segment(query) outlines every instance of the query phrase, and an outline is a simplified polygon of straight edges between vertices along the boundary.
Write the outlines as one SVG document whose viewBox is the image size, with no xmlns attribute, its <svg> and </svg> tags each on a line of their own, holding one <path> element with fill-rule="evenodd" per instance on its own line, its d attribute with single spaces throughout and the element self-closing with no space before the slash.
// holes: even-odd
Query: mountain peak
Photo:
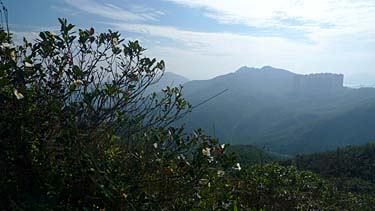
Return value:
<svg viewBox="0 0 375 211">
<path fill-rule="evenodd" d="M 248 73 L 252 71 L 253 71 L 271 74 L 289 74 L 287 75 L 296 74 L 292 72 L 287 70 L 277 68 L 270 66 L 264 66 L 261 68 L 257 68 L 244 66 L 240 68 L 235 72 L 238 73 Z"/>
<path fill-rule="evenodd" d="M 278 69 L 271 66 L 264 66 L 260 69 L 263 70 L 271 70 Z"/>
<path fill-rule="evenodd" d="M 259 69 L 255 68 L 246 66 L 243 66 L 236 71 L 236 72 L 240 72 L 255 71 Z"/>
</svg>

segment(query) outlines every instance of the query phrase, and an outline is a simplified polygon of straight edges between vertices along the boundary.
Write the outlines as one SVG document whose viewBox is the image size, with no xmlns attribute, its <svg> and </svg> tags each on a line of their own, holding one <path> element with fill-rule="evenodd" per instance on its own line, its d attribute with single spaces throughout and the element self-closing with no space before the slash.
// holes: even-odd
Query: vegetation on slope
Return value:
<svg viewBox="0 0 375 211">
<path fill-rule="evenodd" d="M 332 151 L 307 155 L 299 155 L 291 160 L 285 161 L 286 164 L 292 164 L 296 166 L 300 169 L 313 171 L 327 178 L 356 178 L 375 183 L 375 143 L 373 142 L 367 144 L 363 146 L 350 146 L 343 148 L 339 148 L 335 151 Z"/>
<path fill-rule="evenodd" d="M 302 170 L 306 170 L 314 172 L 329 180 L 333 185 L 343 192 L 348 192 L 362 195 L 367 203 L 374 209 L 375 205 L 375 143 L 373 142 L 362 146 L 350 146 L 343 148 L 339 148 L 335 151 L 305 155 L 299 155 L 290 160 L 282 162 L 285 165 L 293 165 Z"/>
<path fill-rule="evenodd" d="M 284 160 L 288 158 L 288 156 L 283 155 L 266 151 L 258 148 L 256 146 L 250 145 L 230 145 L 228 148 L 228 152 L 233 153 L 235 153 L 238 160 L 241 164 L 246 165 L 262 164 L 271 163 L 277 161 Z"/>
<path fill-rule="evenodd" d="M 323 153 L 308 155 L 301 155 L 296 157 L 295 163 L 298 167 L 303 168 L 309 169 L 320 173 L 325 176 L 353 177 L 355 177 L 375 182 L 375 174 L 374 176 L 375 168 L 375 143 L 373 142 L 363 146 L 350 146 L 343 148 L 339 148 L 335 151 Z M 320 165 L 322 161 L 326 165 Z M 310 165 L 306 165 L 308 161 Z"/>
</svg>

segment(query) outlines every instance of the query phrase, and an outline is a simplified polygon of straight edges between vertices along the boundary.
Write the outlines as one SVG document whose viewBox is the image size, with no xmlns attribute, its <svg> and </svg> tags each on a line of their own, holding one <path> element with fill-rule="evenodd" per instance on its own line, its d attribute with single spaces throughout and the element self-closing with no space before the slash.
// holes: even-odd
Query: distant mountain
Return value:
<svg viewBox="0 0 375 211">
<path fill-rule="evenodd" d="M 191 81 L 184 84 L 184 95 L 193 105 L 197 105 L 224 90 L 228 90 L 205 104 L 195 108 L 193 112 L 180 121 L 189 129 L 200 127 L 211 135 L 216 135 L 224 142 L 234 144 L 253 144 L 284 154 L 293 154 L 322 151 L 351 144 L 361 144 L 375 140 L 374 119 L 371 112 L 375 111 L 375 89 L 370 88 L 358 89 L 352 89 L 343 86 L 344 75 L 327 73 L 304 75 L 296 74 L 290 71 L 267 66 L 262 68 L 255 68 L 243 67 L 233 73 L 220 76 L 209 80 Z"/>
<path fill-rule="evenodd" d="M 168 86 L 173 87 L 177 87 L 189 81 L 189 79 L 185 77 L 175 73 L 171 72 L 165 72 L 163 76 L 157 81 L 153 84 L 147 88 L 146 93 L 157 92 L 159 92 L 164 88 Z"/>
</svg>

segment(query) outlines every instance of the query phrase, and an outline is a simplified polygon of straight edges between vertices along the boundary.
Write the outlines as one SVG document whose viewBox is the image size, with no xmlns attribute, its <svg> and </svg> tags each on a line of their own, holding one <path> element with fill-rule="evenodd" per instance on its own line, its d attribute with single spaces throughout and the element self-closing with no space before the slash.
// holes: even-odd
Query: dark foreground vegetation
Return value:
<svg viewBox="0 0 375 211">
<path fill-rule="evenodd" d="M 227 151 L 228 146 L 220 144 L 217 139 L 207 136 L 199 130 L 189 134 L 182 128 L 169 127 L 172 123 L 191 110 L 189 103 L 183 99 L 180 88 L 164 88 L 161 93 L 145 95 L 143 91 L 163 74 L 164 62 L 142 56 L 144 50 L 137 41 L 125 42 L 118 32 L 96 33 L 94 28 L 77 30 L 65 20 L 60 18 L 61 28 L 60 33 L 41 32 L 39 38 L 31 43 L 26 40 L 20 46 L 13 43 L 9 34 L 3 29 L 0 33 L 0 210 L 234 210 L 370 210 L 375 208 L 359 194 L 338 190 L 335 184 L 317 174 L 294 167 L 275 164 L 251 165 L 243 169 L 233 153 Z"/>
</svg>

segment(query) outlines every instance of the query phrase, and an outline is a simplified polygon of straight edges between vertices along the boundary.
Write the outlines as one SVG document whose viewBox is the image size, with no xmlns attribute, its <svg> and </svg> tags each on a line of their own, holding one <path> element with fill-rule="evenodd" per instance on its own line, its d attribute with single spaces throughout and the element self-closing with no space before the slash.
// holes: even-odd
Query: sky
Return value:
<svg viewBox="0 0 375 211">
<path fill-rule="evenodd" d="M 88 28 L 93 27 L 98 31 L 105 31 L 109 29 L 120 31 L 124 39 L 137 40 L 147 49 L 147 56 L 163 59 L 166 63 L 166 70 L 194 79 L 207 79 L 234 71 L 242 66 L 259 67 L 267 65 L 290 70 L 302 74 L 328 72 L 345 74 L 347 84 L 364 85 L 375 85 L 375 0 L 105 0 L 2 0 L 8 8 L 10 27 L 15 36 L 35 39 L 40 31 L 49 30 L 58 32 L 59 26 L 57 17 L 64 17 L 79 28 Z"/>
</svg>

